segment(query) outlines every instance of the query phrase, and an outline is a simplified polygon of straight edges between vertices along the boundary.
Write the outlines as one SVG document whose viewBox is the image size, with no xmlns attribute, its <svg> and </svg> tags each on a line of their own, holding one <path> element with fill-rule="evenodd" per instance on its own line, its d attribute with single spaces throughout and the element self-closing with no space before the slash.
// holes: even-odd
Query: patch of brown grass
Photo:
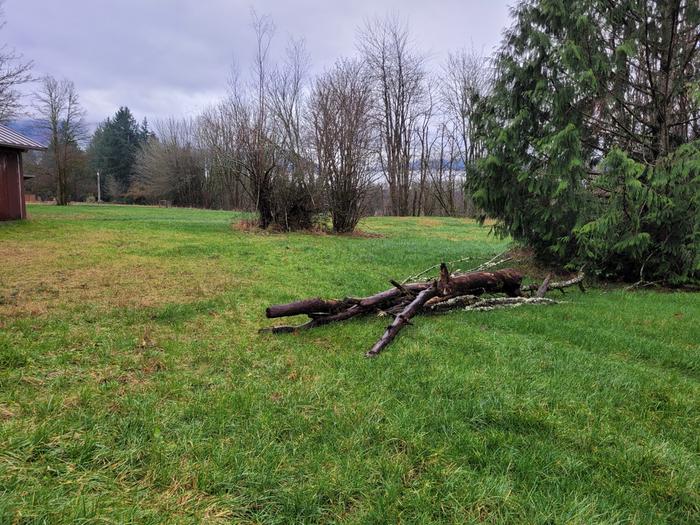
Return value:
<svg viewBox="0 0 700 525">
<path fill-rule="evenodd" d="M 2 405 L 0 405 L 0 421 L 4 420 L 8 420 L 13 418 L 16 416 L 15 412 L 6 407 Z"/>
<path fill-rule="evenodd" d="M 363 238 L 382 238 L 385 236 L 376 232 L 371 232 L 357 229 L 352 232 L 339 235 L 350 237 Z"/>
<path fill-rule="evenodd" d="M 196 471 L 190 463 L 189 458 L 183 457 L 180 461 L 180 467 L 178 473 L 172 476 L 169 485 L 163 489 L 159 489 L 152 497 L 152 502 L 164 515 L 171 514 L 191 517 L 196 516 L 207 524 L 230 523 L 235 516 L 234 510 L 228 506 L 222 505 L 218 498 L 202 491 L 199 487 L 198 476 L 192 472 Z M 146 486 L 153 489 L 153 480 L 147 480 Z"/>
<path fill-rule="evenodd" d="M 241 220 L 233 221 L 231 224 L 232 229 L 236 231 L 247 233 L 252 233 L 261 234 L 268 233 L 267 231 L 260 228 L 256 219 L 242 219 Z"/>
<path fill-rule="evenodd" d="M 369 232 L 357 229 L 351 232 L 336 234 L 330 228 L 325 225 L 319 225 L 312 228 L 294 231 L 294 233 L 300 233 L 309 235 L 326 236 L 338 235 L 338 236 L 358 238 L 381 238 L 385 236 L 376 232 Z M 259 227 L 257 221 L 253 219 L 243 219 L 238 221 L 234 221 L 231 225 L 233 230 L 241 232 L 262 235 L 268 235 L 283 234 L 290 233 L 280 229 L 276 229 L 272 227 L 266 230 Z"/>
<path fill-rule="evenodd" d="M 44 315 L 53 310 L 83 305 L 108 308 L 135 307 L 151 307 L 169 303 L 184 303 L 220 294 L 233 283 L 232 277 L 216 258 L 185 258 L 171 259 L 145 256 L 124 252 L 110 243 L 110 236 L 103 231 L 83 235 L 78 243 L 66 246 L 57 242 L 37 241 L 4 241 L 0 247 L 0 259 L 3 263 L 0 279 L 0 318 L 6 318 Z"/>
<path fill-rule="evenodd" d="M 430 227 L 437 227 L 441 225 L 440 221 L 434 218 L 428 217 L 419 217 L 417 221 L 419 226 Z"/>
</svg>

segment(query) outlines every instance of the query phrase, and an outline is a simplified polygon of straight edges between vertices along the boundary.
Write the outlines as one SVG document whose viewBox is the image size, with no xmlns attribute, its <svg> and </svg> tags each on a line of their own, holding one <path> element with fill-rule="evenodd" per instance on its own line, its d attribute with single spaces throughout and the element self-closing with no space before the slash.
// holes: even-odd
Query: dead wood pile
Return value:
<svg viewBox="0 0 700 525">
<path fill-rule="evenodd" d="M 510 268 L 491 271 L 478 271 L 450 274 L 446 263 L 441 263 L 439 279 L 421 282 L 401 283 L 391 279 L 392 288 L 364 298 L 347 297 L 343 299 L 329 300 L 314 298 L 267 307 L 266 315 L 269 319 L 301 315 L 306 315 L 310 318 L 306 323 L 294 326 L 278 326 L 262 329 L 261 332 L 274 333 L 290 333 L 369 314 L 394 316 L 393 321 L 373 347 L 365 353 L 365 357 L 375 357 L 389 345 L 404 326 L 411 324 L 411 319 L 420 313 L 441 312 L 457 309 L 480 311 L 529 305 L 556 304 L 554 300 L 544 296 L 551 290 L 560 290 L 563 294 L 565 287 L 578 286 L 584 292 L 582 272 L 573 278 L 558 282 L 551 281 L 551 275 L 547 276 L 541 284 L 522 286 L 523 275 L 520 271 Z"/>
</svg>

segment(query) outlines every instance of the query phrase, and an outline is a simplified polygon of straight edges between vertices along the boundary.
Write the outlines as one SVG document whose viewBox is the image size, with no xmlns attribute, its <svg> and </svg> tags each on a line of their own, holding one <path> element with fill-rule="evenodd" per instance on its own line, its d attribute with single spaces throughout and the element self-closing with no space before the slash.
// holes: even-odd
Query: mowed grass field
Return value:
<svg viewBox="0 0 700 525">
<path fill-rule="evenodd" d="M 440 261 L 472 256 L 462 267 L 469 268 L 502 251 L 508 244 L 468 220 L 431 218 L 370 218 L 361 223 L 362 237 L 249 233 L 231 227 L 241 216 L 231 212 L 86 205 L 65 207 L 30 206 L 31 221 L 0 224 L 0 523 L 348 523 L 700 523 L 700 295 L 605 288 L 569 292 L 557 306 L 418 317 L 377 360 L 362 358 L 389 322 L 384 318 L 360 319 L 295 335 L 257 335 L 258 328 L 272 324 L 264 318 L 264 306 L 310 296 L 336 297 L 369 294 L 386 288 L 388 278 L 404 278 Z"/>
</svg>

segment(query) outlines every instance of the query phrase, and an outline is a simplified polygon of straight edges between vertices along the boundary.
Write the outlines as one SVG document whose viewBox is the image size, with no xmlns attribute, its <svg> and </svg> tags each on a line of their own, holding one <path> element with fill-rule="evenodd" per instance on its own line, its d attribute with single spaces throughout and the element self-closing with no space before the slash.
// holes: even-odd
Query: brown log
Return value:
<svg viewBox="0 0 700 525">
<path fill-rule="evenodd" d="M 522 274 L 514 269 L 507 269 L 490 272 L 474 272 L 466 274 L 450 275 L 447 265 L 441 264 L 440 281 L 400 284 L 393 282 L 394 288 L 360 299 L 326 300 L 315 298 L 270 307 L 265 311 L 268 318 L 284 317 L 305 314 L 312 319 L 306 323 L 295 326 L 281 326 L 262 329 L 261 332 L 286 333 L 312 328 L 333 322 L 345 320 L 360 315 L 378 311 L 396 315 L 394 333 L 383 343 L 384 338 L 378 342 L 379 350 L 369 356 L 377 355 L 393 338 L 412 316 L 422 309 L 426 301 L 438 296 L 446 301 L 454 297 L 463 296 L 477 296 L 487 293 L 505 293 L 511 297 L 519 296 Z M 407 311 L 411 315 L 406 317 Z"/>
<path fill-rule="evenodd" d="M 406 298 L 402 298 L 396 302 L 391 305 L 385 307 L 379 311 L 379 316 L 386 315 L 390 315 L 394 316 L 402 312 L 405 307 L 412 301 L 415 295 L 413 295 Z"/>
<path fill-rule="evenodd" d="M 359 301 L 358 299 L 348 298 L 341 300 L 325 300 L 318 298 L 313 298 L 285 304 L 273 305 L 266 309 L 266 317 L 271 318 L 275 318 L 292 316 L 306 314 L 334 314 L 346 309 Z"/>
<path fill-rule="evenodd" d="M 449 281 L 442 285 L 443 289 L 441 295 L 457 296 L 462 295 L 481 295 L 485 293 L 504 293 L 510 297 L 516 297 L 521 295 L 520 287 L 523 279 L 523 274 L 515 269 L 504 269 L 491 272 L 476 272 L 450 276 Z"/>
<path fill-rule="evenodd" d="M 379 340 L 365 355 L 365 357 L 376 357 L 385 347 L 391 343 L 398 333 L 406 324 L 410 324 L 410 319 L 418 313 L 427 301 L 438 294 L 437 282 L 432 282 L 430 287 L 420 292 L 410 304 L 406 306 L 404 310 L 396 316 L 393 322 L 387 329 L 384 334 Z"/>
<path fill-rule="evenodd" d="M 337 321 L 343 321 L 364 313 L 363 309 L 357 305 L 354 305 L 349 308 L 338 313 L 315 318 L 303 324 L 294 326 L 280 326 L 263 328 L 259 330 L 259 333 L 291 333 L 316 327 L 331 323 Z"/>
<path fill-rule="evenodd" d="M 318 298 L 313 298 L 290 303 L 270 306 L 266 310 L 266 317 L 271 318 L 285 317 L 303 314 L 336 314 L 355 304 L 359 304 L 365 311 L 369 311 L 390 305 L 408 294 L 414 295 L 430 287 L 432 283 L 428 282 L 403 284 L 393 283 L 395 287 L 361 299 L 325 300 Z M 476 272 L 451 276 L 444 262 L 441 266 L 441 274 L 439 283 L 440 295 L 479 295 L 485 293 L 505 293 L 511 296 L 518 296 L 523 274 L 513 269 L 507 269 L 490 272 Z"/>
<path fill-rule="evenodd" d="M 390 289 L 368 297 L 364 298 L 359 301 L 359 305 L 367 310 L 379 307 L 404 296 L 404 292 L 395 287 Z M 403 288 L 411 292 L 417 293 L 430 287 L 432 283 L 411 283 L 403 285 Z"/>
<path fill-rule="evenodd" d="M 285 317 L 303 314 L 316 313 L 330 313 L 337 307 L 340 301 L 334 300 L 323 300 L 319 298 L 313 298 L 285 304 L 273 305 L 266 309 L 266 318 L 272 318 Z"/>
</svg>

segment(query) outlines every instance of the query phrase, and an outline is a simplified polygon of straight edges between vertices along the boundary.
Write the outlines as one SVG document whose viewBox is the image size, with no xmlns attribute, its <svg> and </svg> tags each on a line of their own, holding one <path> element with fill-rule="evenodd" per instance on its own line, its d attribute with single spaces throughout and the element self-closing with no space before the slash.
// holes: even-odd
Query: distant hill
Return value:
<svg viewBox="0 0 700 525">
<path fill-rule="evenodd" d="M 7 127 L 27 137 L 46 145 L 49 141 L 48 131 L 44 129 L 40 121 L 33 119 L 17 119 L 19 120 L 14 120 L 7 123 Z"/>
<path fill-rule="evenodd" d="M 27 137 L 37 141 L 45 145 L 49 143 L 49 132 L 44 127 L 41 121 L 37 119 L 25 118 L 27 119 L 19 119 L 8 122 L 6 125 L 13 130 Z M 92 134 L 97 126 L 96 124 L 91 123 L 87 123 L 86 126 L 87 133 L 85 137 L 79 141 L 80 148 L 86 148 L 89 142 L 89 138 Z"/>
</svg>

